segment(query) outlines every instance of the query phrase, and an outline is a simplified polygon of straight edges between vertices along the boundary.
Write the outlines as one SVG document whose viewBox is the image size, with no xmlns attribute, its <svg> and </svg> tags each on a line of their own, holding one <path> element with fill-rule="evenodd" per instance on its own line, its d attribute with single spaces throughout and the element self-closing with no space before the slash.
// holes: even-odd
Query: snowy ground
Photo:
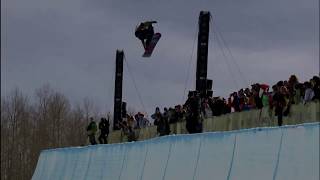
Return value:
<svg viewBox="0 0 320 180">
<path fill-rule="evenodd" d="M 205 133 L 192 135 L 179 135 L 163 137 L 145 141 L 130 143 L 103 145 L 57 149 L 43 151 L 40 156 L 35 172 L 32 179 L 35 180 L 51 179 L 60 180 L 69 180 L 73 179 L 78 180 L 100 180 L 104 179 L 117 180 L 164 180 L 207 180 L 211 179 L 220 180 L 230 179 L 237 180 L 262 180 L 281 179 L 300 180 L 304 179 L 313 180 L 319 180 L 319 123 L 309 123 L 303 125 L 268 128 L 257 128 L 253 129 L 224 132 Z"/>
</svg>

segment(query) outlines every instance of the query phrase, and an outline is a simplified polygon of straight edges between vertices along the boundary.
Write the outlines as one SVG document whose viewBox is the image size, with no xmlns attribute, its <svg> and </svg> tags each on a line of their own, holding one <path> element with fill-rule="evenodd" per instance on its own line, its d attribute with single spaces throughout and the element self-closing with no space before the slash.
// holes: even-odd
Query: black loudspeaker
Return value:
<svg viewBox="0 0 320 180">
<path fill-rule="evenodd" d="M 194 91 L 189 91 L 188 96 L 189 97 L 194 96 L 195 92 L 194 94 Z"/>
<path fill-rule="evenodd" d="M 125 118 L 127 113 L 126 106 L 127 103 L 126 102 L 122 102 L 121 109 L 122 118 Z"/>
<path fill-rule="evenodd" d="M 189 97 L 194 96 L 198 96 L 199 94 L 199 92 L 197 91 L 189 91 L 188 96 Z"/>
<path fill-rule="evenodd" d="M 115 76 L 114 95 L 114 117 L 113 126 L 114 130 L 119 130 L 118 123 L 122 121 L 122 113 L 121 115 L 122 109 L 122 102 L 121 104 L 122 98 L 122 90 L 123 72 L 123 59 L 124 55 L 123 51 L 121 51 L 117 50 L 116 55 L 116 69 Z"/>
<path fill-rule="evenodd" d="M 204 95 L 206 89 L 206 83 L 205 79 L 207 78 L 207 74 L 208 54 L 208 49 L 209 33 L 209 29 L 210 13 L 207 11 L 202 11 L 200 12 L 199 21 L 198 44 L 197 51 L 197 58 L 196 79 L 196 90 L 200 92 L 201 95 Z"/>
<path fill-rule="evenodd" d="M 209 79 L 207 79 L 206 84 L 206 90 L 212 90 L 212 87 L 213 81 Z"/>
<path fill-rule="evenodd" d="M 212 90 L 208 90 L 206 94 L 207 97 L 212 97 L 213 95 L 213 91 Z"/>
</svg>

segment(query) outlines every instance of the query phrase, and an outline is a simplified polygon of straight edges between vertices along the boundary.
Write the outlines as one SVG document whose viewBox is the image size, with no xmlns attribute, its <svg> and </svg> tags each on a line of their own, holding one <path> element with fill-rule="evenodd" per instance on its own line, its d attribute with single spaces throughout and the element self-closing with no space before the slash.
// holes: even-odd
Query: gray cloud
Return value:
<svg viewBox="0 0 320 180">
<path fill-rule="evenodd" d="M 162 107 L 181 103 L 194 40 L 196 36 L 198 16 L 201 10 L 209 10 L 213 16 L 211 26 L 208 77 L 214 80 L 215 95 L 226 96 L 233 91 L 246 86 L 254 82 L 265 82 L 271 84 L 281 79 L 286 79 L 293 73 L 298 75 L 301 80 L 306 80 L 319 72 L 319 21 L 318 0 L 272 0 L 268 1 L 258 0 L 251 0 L 239 1 L 234 0 L 220 1 L 203 0 L 199 1 L 160 1 L 97 0 L 93 1 L 75 0 L 64 1 L 32 0 L 26 1 L 18 0 L 2 1 L 2 25 L 1 92 L 2 96 L 16 85 L 29 94 L 46 83 L 63 92 L 74 101 L 87 97 L 93 98 L 102 109 L 106 107 L 111 109 L 113 102 L 113 78 L 116 49 L 124 49 L 127 61 L 134 77 L 148 112 L 153 111 L 154 107 L 158 105 Z M 152 19 L 157 20 L 156 31 L 162 32 L 162 37 L 157 46 L 152 57 L 148 59 L 141 58 L 142 53 L 142 47 L 140 43 L 134 36 L 134 28 L 141 21 Z M 124 98 L 128 104 L 138 110 L 143 109 L 126 66 L 125 68 L 124 89 Z M 234 57 L 234 61 L 225 50 L 228 60 L 222 54 L 217 41 L 216 30 L 221 32 Z M 194 84 L 196 53 L 196 48 L 193 53 L 192 64 L 187 85 L 187 90 L 192 89 Z"/>
</svg>

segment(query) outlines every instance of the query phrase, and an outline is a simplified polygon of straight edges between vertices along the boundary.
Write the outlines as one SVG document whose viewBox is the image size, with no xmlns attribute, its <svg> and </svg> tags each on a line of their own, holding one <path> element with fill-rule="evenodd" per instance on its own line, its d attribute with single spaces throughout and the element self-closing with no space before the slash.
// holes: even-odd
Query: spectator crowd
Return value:
<svg viewBox="0 0 320 180">
<path fill-rule="evenodd" d="M 270 87 L 269 85 L 260 83 L 251 84 L 251 88 L 240 89 L 238 92 L 232 92 L 227 99 L 220 97 L 202 97 L 196 92 L 190 92 L 186 101 L 183 105 L 176 105 L 173 107 L 164 107 L 162 113 L 159 107 L 156 107 L 155 111 L 151 116 L 153 123 L 157 128 L 157 132 L 159 136 L 162 136 L 170 134 L 170 124 L 185 121 L 186 123 L 186 128 L 189 133 L 202 133 L 202 122 L 204 118 L 212 116 L 218 116 L 229 113 L 247 111 L 254 109 L 261 109 L 266 106 L 270 115 L 275 115 L 277 118 L 279 127 L 283 124 L 283 117 L 290 114 L 291 105 L 301 103 L 305 104 L 311 101 L 320 101 L 320 80 L 319 76 L 314 76 L 309 81 L 299 82 L 298 78 L 292 74 L 288 80 L 280 81 Z M 134 129 L 144 128 L 151 125 L 150 121 L 147 119 L 143 113 L 139 112 L 133 116 L 128 114 L 119 124 L 122 131 L 128 138 L 128 141 L 135 141 L 136 138 Z M 108 130 L 103 133 L 100 133 L 99 139 L 100 143 L 107 143 L 107 140 L 103 138 L 109 135 L 109 119 L 108 122 Z M 92 136 L 87 133 L 92 144 L 96 143 Z M 99 124 L 99 128 L 101 132 L 104 126 L 100 125 L 101 121 Z M 97 131 L 97 127 L 95 127 L 95 131 Z"/>
</svg>

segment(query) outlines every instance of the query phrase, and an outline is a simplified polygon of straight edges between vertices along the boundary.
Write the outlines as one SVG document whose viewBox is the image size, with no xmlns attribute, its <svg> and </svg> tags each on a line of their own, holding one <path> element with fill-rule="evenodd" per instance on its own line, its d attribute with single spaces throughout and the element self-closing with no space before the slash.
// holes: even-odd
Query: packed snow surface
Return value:
<svg viewBox="0 0 320 180">
<path fill-rule="evenodd" d="M 212 132 L 189 135 L 173 135 L 144 141 L 128 143 L 66 148 L 47 150 L 41 152 L 37 166 L 32 179 L 39 180 L 143 180 L 230 180 L 319 180 L 319 123 L 310 123 L 300 125 L 265 128 L 258 128 L 234 131 L 222 132 Z"/>
</svg>

